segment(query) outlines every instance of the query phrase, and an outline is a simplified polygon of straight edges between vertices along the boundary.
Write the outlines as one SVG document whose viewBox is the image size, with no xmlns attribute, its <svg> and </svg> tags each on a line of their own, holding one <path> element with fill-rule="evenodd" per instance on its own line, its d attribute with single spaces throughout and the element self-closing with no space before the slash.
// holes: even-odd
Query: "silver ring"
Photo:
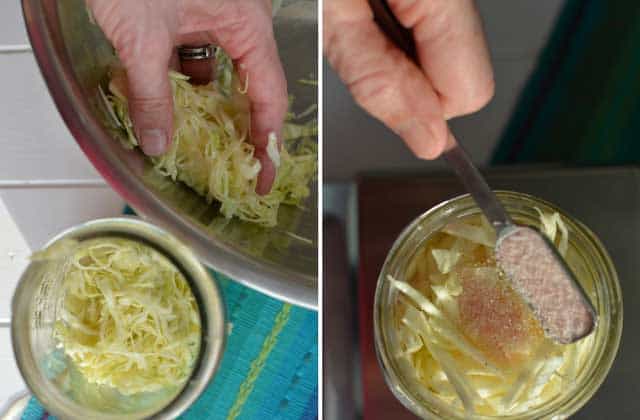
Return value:
<svg viewBox="0 0 640 420">
<path fill-rule="evenodd" d="M 177 49 L 180 60 L 199 60 L 213 58 L 215 55 L 216 50 L 216 46 L 210 44 L 210 45 L 196 47 L 188 46 L 179 46 Z"/>
</svg>

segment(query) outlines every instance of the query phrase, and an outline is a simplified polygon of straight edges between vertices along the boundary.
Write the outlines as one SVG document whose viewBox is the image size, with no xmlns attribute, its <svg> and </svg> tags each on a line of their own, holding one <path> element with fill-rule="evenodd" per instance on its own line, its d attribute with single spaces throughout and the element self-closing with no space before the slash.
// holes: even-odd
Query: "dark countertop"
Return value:
<svg viewBox="0 0 640 420">
<path fill-rule="evenodd" d="M 354 396 L 354 404 L 341 404 L 341 418 L 352 418 L 364 412 L 367 419 L 382 418 L 392 415 L 398 420 L 403 417 L 402 408 L 384 385 L 373 355 L 371 336 L 371 302 L 377 276 L 387 252 L 397 235 L 412 219 L 434 205 L 464 192 L 457 180 L 449 175 L 437 174 L 422 176 L 395 175 L 391 176 L 375 175 L 362 177 L 355 188 L 348 185 L 325 185 L 325 215 L 334 215 L 329 224 L 346 223 L 347 249 L 352 249 L 351 268 L 360 260 L 358 277 L 346 267 L 333 267 L 332 278 L 324 278 L 325 304 L 325 353 L 338 345 L 353 349 L 353 354 L 325 360 L 325 381 L 335 382 L 341 376 L 341 388 L 349 387 Z M 640 407 L 640 337 L 635 331 L 640 331 L 640 306 L 634 304 L 640 297 L 640 285 L 636 278 L 640 270 L 640 174 L 639 168 L 557 169 L 529 167 L 488 172 L 489 184 L 495 189 L 506 189 L 532 194 L 554 203 L 591 228 L 601 240 L 609 252 L 617 269 L 624 299 L 624 330 L 616 361 L 603 385 L 588 404 L 574 415 L 573 419 L 633 418 Z M 338 228 L 326 230 L 325 243 L 340 243 Z M 365 383 L 366 402 L 359 404 L 361 377 Z M 332 399 L 327 399 L 325 409 L 331 409 Z M 332 302 L 340 295 L 340 304 L 334 307 Z M 355 288 L 362 304 L 358 306 L 355 297 Z M 325 389 L 325 396 L 332 395 L 330 387 Z M 334 263 L 327 258 L 325 268 Z M 376 226 L 357 231 L 363 226 Z M 358 354 L 357 342 L 363 350 Z M 359 376 L 360 365 L 365 367 Z M 359 321 L 355 314 L 359 309 Z M 344 296 L 353 296 L 345 301 Z"/>
</svg>

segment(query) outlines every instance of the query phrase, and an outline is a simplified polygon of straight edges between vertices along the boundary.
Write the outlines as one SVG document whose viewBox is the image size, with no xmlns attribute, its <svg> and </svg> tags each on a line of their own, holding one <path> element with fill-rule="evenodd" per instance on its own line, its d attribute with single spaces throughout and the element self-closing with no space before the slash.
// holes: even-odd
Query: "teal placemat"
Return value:
<svg viewBox="0 0 640 420">
<path fill-rule="evenodd" d="M 226 304 L 228 321 L 232 323 L 232 330 L 229 336 L 221 364 L 211 384 L 192 407 L 183 415 L 183 419 L 301 419 L 317 419 L 318 378 L 317 371 L 317 313 L 281 302 L 245 287 L 217 273 L 213 273 L 220 287 Z M 33 397 L 23 415 L 23 420 L 37 420 L 49 417 L 38 402 Z"/>
<path fill-rule="evenodd" d="M 232 326 L 220 366 L 211 383 L 194 405 L 187 410 L 181 418 L 186 419 L 257 419 L 310 420 L 318 418 L 318 343 L 317 338 L 318 322 L 317 313 L 279 301 L 241 285 L 225 276 L 212 271 L 212 275 L 220 288 L 225 302 L 228 321 Z M 45 411 L 36 399 L 32 398 L 23 415 L 23 420 L 53 419 Z"/>
</svg>

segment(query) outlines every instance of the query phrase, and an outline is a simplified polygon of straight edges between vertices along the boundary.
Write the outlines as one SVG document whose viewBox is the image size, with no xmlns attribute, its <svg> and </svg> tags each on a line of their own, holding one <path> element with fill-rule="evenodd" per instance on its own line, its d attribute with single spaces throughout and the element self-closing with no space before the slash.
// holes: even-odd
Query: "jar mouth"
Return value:
<svg viewBox="0 0 640 420">
<path fill-rule="evenodd" d="M 590 279 L 595 295 L 591 297 L 599 316 L 599 321 L 594 331 L 595 336 L 592 352 L 584 363 L 574 385 L 557 397 L 523 413 L 515 415 L 477 416 L 473 418 L 492 419 L 539 418 L 554 415 L 562 417 L 571 415 L 583 406 L 595 393 L 606 377 L 615 359 L 622 332 L 622 294 L 614 266 L 606 250 L 595 234 L 583 224 L 555 205 L 531 195 L 509 191 L 495 191 L 498 197 L 517 223 L 534 224 L 535 207 L 547 212 L 558 212 L 569 227 L 571 244 L 587 266 L 593 268 Z M 393 328 L 390 321 L 393 317 L 394 305 L 394 294 L 387 279 L 388 274 L 401 281 L 404 277 L 404 270 L 415 253 L 430 236 L 451 220 L 481 213 L 468 193 L 438 204 L 419 216 L 406 227 L 397 238 L 388 254 L 378 279 L 374 304 L 374 337 L 377 358 L 388 386 L 399 401 L 415 414 L 422 417 L 448 418 L 468 418 L 464 412 L 447 404 L 436 395 L 417 383 L 417 379 L 405 377 L 395 357 Z"/>
<path fill-rule="evenodd" d="M 161 229 L 136 217 L 120 217 L 95 220 L 67 229 L 50 240 L 43 249 L 71 240 L 83 242 L 101 238 L 121 238 L 145 244 L 170 261 L 184 276 L 196 301 L 200 319 L 201 333 L 198 352 L 188 379 L 166 398 L 159 399 L 157 405 L 126 413 L 103 412 L 75 401 L 73 397 L 66 394 L 56 385 L 40 359 L 44 350 L 39 339 L 32 334 L 31 327 L 44 319 L 47 324 L 52 323 L 41 304 L 36 305 L 33 299 L 39 299 L 39 288 L 44 286 L 46 282 L 43 278 L 51 269 L 51 264 L 38 260 L 31 261 L 20 279 L 12 300 L 12 339 L 14 355 L 19 369 L 30 390 L 51 413 L 61 418 L 87 418 L 91 416 L 108 419 L 137 418 L 175 418 L 192 404 L 204 390 L 216 371 L 222 358 L 226 335 L 224 304 L 216 283 L 191 251 L 174 237 Z M 34 305 L 40 309 L 34 311 Z"/>
</svg>

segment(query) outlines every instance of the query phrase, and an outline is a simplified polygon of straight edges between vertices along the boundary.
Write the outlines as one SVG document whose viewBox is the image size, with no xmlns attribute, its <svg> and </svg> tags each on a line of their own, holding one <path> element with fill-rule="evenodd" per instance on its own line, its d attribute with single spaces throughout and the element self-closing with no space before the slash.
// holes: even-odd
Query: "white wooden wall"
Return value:
<svg viewBox="0 0 640 420">
<path fill-rule="evenodd" d="M 123 201 L 106 186 L 74 141 L 55 108 L 30 50 L 19 0 L 4 0 L 0 6 L 0 283 L 0 373 L 0 412 L 5 401 L 25 388 L 14 362 L 10 339 L 10 302 L 14 287 L 31 251 L 37 249 L 50 237 L 66 227 L 91 219 L 116 215 L 122 211 Z"/>
</svg>

